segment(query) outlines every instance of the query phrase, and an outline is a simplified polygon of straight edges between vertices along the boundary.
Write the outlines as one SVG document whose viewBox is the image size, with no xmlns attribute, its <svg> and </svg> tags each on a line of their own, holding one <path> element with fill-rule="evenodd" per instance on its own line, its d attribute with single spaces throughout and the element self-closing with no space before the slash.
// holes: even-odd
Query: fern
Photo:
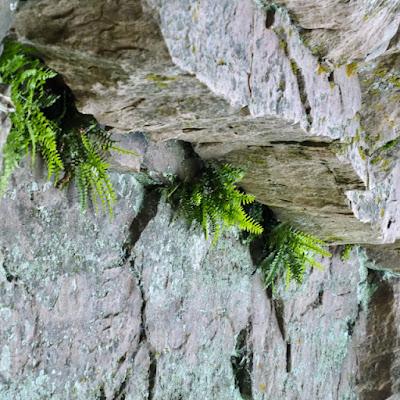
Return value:
<svg viewBox="0 0 400 400">
<path fill-rule="evenodd" d="M 4 193 L 7 188 L 9 179 L 15 169 L 27 154 L 31 154 L 32 165 L 34 164 L 36 152 L 40 152 L 43 156 L 47 166 L 49 178 L 53 176 L 57 177 L 63 166 L 62 160 L 57 148 L 57 136 L 60 129 L 43 115 L 43 108 L 50 105 L 56 100 L 53 96 L 50 102 L 45 90 L 46 81 L 57 74 L 41 65 L 39 60 L 33 58 L 23 50 L 21 45 L 14 43 L 7 43 L 0 59 L 0 78 L 2 82 L 11 85 L 11 97 L 15 107 L 15 112 L 11 114 L 12 127 L 3 150 L 3 168 L 0 178 L 0 193 Z"/>
<path fill-rule="evenodd" d="M 275 282 L 280 277 L 284 275 L 287 287 L 293 281 L 299 284 L 303 282 L 304 277 L 307 267 L 315 267 L 321 269 L 324 267 L 315 259 L 318 255 L 326 257 L 331 257 L 331 253 L 323 248 L 327 245 L 323 241 L 311 235 L 300 231 L 284 223 L 277 226 L 270 235 L 269 244 L 270 255 L 261 263 L 261 269 L 266 287 L 274 287 Z"/>
<path fill-rule="evenodd" d="M 110 150 L 119 151 L 126 151 L 115 146 L 115 141 L 111 138 L 111 134 L 107 132 L 99 126 L 95 120 L 93 120 L 85 129 L 84 127 L 74 128 L 63 131 L 60 142 L 64 164 L 64 176 L 56 184 L 56 186 L 62 188 L 75 178 L 75 184 L 77 188 L 80 203 L 82 209 L 86 209 L 91 201 L 97 213 L 101 205 L 102 210 L 107 211 L 112 215 L 112 206 L 116 199 L 115 192 L 109 177 L 108 171 L 109 165 L 106 159 Z"/>
<path fill-rule="evenodd" d="M 7 42 L 4 53 L 0 58 L 0 75 L 1 81 L 11 86 L 11 97 L 15 106 L 15 112 L 11 115 L 12 127 L 3 150 L 3 166 L 0 178 L 0 194 L 6 190 L 12 173 L 26 155 L 30 154 L 33 165 L 38 152 L 44 159 L 47 167 L 49 180 L 54 178 L 57 187 L 65 187 L 74 177 L 82 209 L 86 209 L 91 200 L 97 212 L 100 203 L 102 209 L 112 214 L 112 206 L 116 198 L 115 192 L 111 183 L 108 172 L 109 164 L 105 161 L 110 150 L 126 154 L 138 155 L 134 152 L 116 146 L 115 141 L 111 138 L 111 134 L 104 129 L 94 120 L 66 128 L 66 119 L 87 120 L 77 113 L 73 106 L 69 111 L 66 102 L 66 91 L 62 99 L 62 113 L 51 120 L 45 115 L 45 111 L 60 99 L 48 89 L 48 81 L 58 75 L 54 72 L 48 69 L 27 49 L 17 43 Z M 64 176 L 59 179 L 62 171 Z"/>
<path fill-rule="evenodd" d="M 213 243 L 216 243 L 222 232 L 228 228 L 234 226 L 253 234 L 261 234 L 263 231 L 263 227 L 245 212 L 243 205 L 252 203 L 255 199 L 253 195 L 247 194 L 242 192 L 237 188 L 237 184 L 243 177 L 243 171 L 226 164 L 219 166 L 212 164 L 208 164 L 199 178 L 193 183 L 180 183 L 174 187 L 168 196 L 180 209 L 191 224 L 194 221 L 200 225 L 207 240 L 212 234 L 213 238 Z"/>
</svg>

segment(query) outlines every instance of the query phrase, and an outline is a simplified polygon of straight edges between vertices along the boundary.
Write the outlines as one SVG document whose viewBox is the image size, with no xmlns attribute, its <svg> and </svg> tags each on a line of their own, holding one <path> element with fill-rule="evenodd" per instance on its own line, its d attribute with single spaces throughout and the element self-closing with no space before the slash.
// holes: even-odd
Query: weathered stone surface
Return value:
<svg viewBox="0 0 400 400">
<path fill-rule="evenodd" d="M 170 208 L 142 186 L 139 177 L 128 172 L 148 169 L 157 180 L 167 174 L 189 175 L 196 167 L 196 160 L 185 145 L 168 139 L 183 139 L 192 143 L 203 158 L 216 158 L 249 168 L 243 186 L 273 208 L 278 217 L 335 242 L 391 242 L 399 237 L 398 66 L 398 3 L 390 1 L 369 5 L 365 2 L 329 2 L 280 1 L 276 13 L 257 8 L 249 1 L 203 2 L 150 0 L 144 10 L 138 1 L 36 1 L 27 3 L 16 23 L 17 32 L 38 46 L 52 66 L 63 74 L 76 95 L 80 108 L 121 131 L 147 130 L 149 137 L 137 132 L 118 136 L 121 146 L 139 152 L 137 158 L 113 154 L 112 158 L 118 201 L 114 220 L 79 211 L 74 192 L 59 192 L 37 177 L 42 173 L 19 170 L 6 197 L 0 205 L 0 400 L 63 399 L 196 400 L 269 399 L 396 400 L 400 392 L 399 306 L 398 245 L 353 250 L 348 261 L 341 261 L 341 248 L 333 248 L 334 258 L 322 261 L 326 269 L 309 274 L 302 289 L 279 287 L 273 300 L 267 295 L 247 249 L 231 233 L 212 248 L 197 229 L 173 218 Z M 173 61 L 190 74 L 173 66 L 153 16 L 158 20 Z M 359 65 L 332 66 L 331 61 L 359 61 Z M 331 142 L 340 140 L 341 159 L 336 158 Z M 320 40 L 325 63 L 311 46 Z M 346 202 L 345 192 L 357 217 L 365 224 L 354 219 Z"/>
<path fill-rule="evenodd" d="M 4 85 L 0 84 L 0 153 L 3 147 L 11 127 L 11 123 L 9 117 L 9 113 L 14 111 L 13 105 L 10 99 L 9 89 Z M 12 17 L 17 5 L 17 1 L 11 0 L 0 0 L 0 56 L 4 48 L 3 47 L 2 42 L 8 31 L 12 22 Z M 0 156 L 0 166 L 2 162 L 1 153 Z"/>
<path fill-rule="evenodd" d="M 297 0 L 279 0 L 274 3 L 286 7 L 297 25 L 304 29 L 303 37 L 307 40 L 317 55 L 324 56 L 333 62 L 342 64 L 357 60 L 373 59 L 380 56 L 398 52 L 400 47 L 398 32 L 400 21 L 400 6 L 397 0 L 391 0 L 382 2 L 354 1 L 350 2 L 338 0 L 321 1 Z"/>
<path fill-rule="evenodd" d="M 162 142 L 154 141 L 147 135 L 142 132 L 133 132 L 126 134 L 114 134 L 113 138 L 119 148 L 129 152 L 122 152 L 112 151 L 110 159 L 111 169 L 121 172 L 135 172 L 146 171 L 151 178 L 162 181 L 172 176 L 177 176 L 183 179 L 189 179 L 196 174 L 203 163 L 194 152 L 189 144 L 181 141 L 173 140 Z"/>
<path fill-rule="evenodd" d="M 336 233 L 341 230 L 358 242 L 394 242 L 400 235 L 398 196 L 399 169 L 397 153 L 378 149 L 399 136 L 397 72 L 398 39 L 395 35 L 399 20 L 398 4 L 394 1 L 368 5 L 364 2 L 327 2 L 281 1 L 278 8 L 257 7 L 252 1 L 167 1 L 149 0 L 145 3 L 121 1 L 117 4 L 101 1 L 93 2 L 40 0 L 26 5 L 19 13 L 15 27 L 19 35 L 40 48 L 49 64 L 63 74 L 76 95 L 81 111 L 94 114 L 100 121 L 121 131 L 142 130 L 150 133 L 155 140 L 179 139 L 198 144 L 199 150 L 206 143 L 208 156 L 222 157 L 233 152 L 242 160 L 253 152 L 245 149 L 247 145 L 260 146 L 260 153 L 274 141 L 288 142 L 288 149 L 303 141 L 341 141 L 340 158 L 343 171 L 348 171 L 346 164 L 351 164 L 355 172 L 349 181 L 357 182 L 356 174 L 365 183 L 366 190 L 338 183 L 339 198 L 332 203 L 340 204 L 333 212 L 342 216 L 321 236 L 344 237 Z M 309 223 L 302 228 L 314 232 L 325 226 L 330 217 L 323 209 L 317 215 L 311 204 L 277 203 L 278 197 L 271 199 L 268 195 L 258 200 L 285 210 L 296 221 L 303 220 L 298 210 L 301 205 Z M 319 180 L 320 165 L 325 161 L 317 152 L 313 152 L 306 180 Z M 329 47 L 325 62 L 312 49 L 313 33 Z M 257 179 L 258 193 L 280 188 L 281 181 L 273 179 L 271 183 Z M 359 64 L 335 65 L 331 62 L 343 57 L 347 63 L 356 58 Z M 343 211 L 346 204 L 363 224 L 359 224 L 351 214 Z M 310 8 L 316 10 L 312 23 L 308 12 Z M 353 58 L 348 55 L 357 45 L 359 50 Z M 290 179 L 285 183 L 288 193 L 293 186 Z M 320 186 L 317 198 L 327 193 Z M 174 62 L 188 74 L 172 64 L 168 50 Z M 257 162 L 250 165 L 251 171 L 257 169 Z M 387 118 L 381 119 L 382 109 Z M 261 158 L 269 158 L 268 151 Z M 294 190 L 288 197 L 296 197 Z M 159 21 L 161 34 L 155 21 Z M 309 36 L 311 43 L 303 41 Z M 328 180 L 335 179 L 335 173 Z"/>
<path fill-rule="evenodd" d="M 12 21 L 13 14 L 17 7 L 18 0 L 0 0 L 0 54 L 1 54 L 3 47 L 1 42 L 8 32 L 11 25 Z"/>
<path fill-rule="evenodd" d="M 343 263 L 339 247 L 331 260 L 324 260 L 325 271 L 312 271 L 301 289 L 279 287 L 274 299 L 269 298 L 252 263 L 250 253 L 232 234 L 225 235 L 214 248 L 204 238 L 201 231 L 172 216 L 170 208 L 153 192 L 148 192 L 129 174 L 113 174 L 118 199 L 113 222 L 107 217 L 80 213 L 71 193 L 60 192 L 23 170 L 19 170 L 16 183 L 0 203 L 1 214 L 8 217 L 1 220 L 0 251 L 0 400 L 125 398 L 130 400 L 159 399 L 211 400 L 254 399 L 384 399 L 400 390 L 397 328 L 400 316 L 397 309 L 400 286 L 398 278 L 380 278 L 378 273 L 366 273 L 370 262 L 361 250 L 354 249 L 349 260 Z"/>
<path fill-rule="evenodd" d="M 159 16 L 161 29 L 174 62 L 182 68 L 193 73 L 211 89 L 233 103 L 247 105 L 253 116 L 276 116 L 283 120 L 296 122 L 313 135 L 323 135 L 339 139 L 344 143 L 342 161 L 348 160 L 367 187 L 368 191 L 349 191 L 347 195 L 357 219 L 374 226 L 380 233 L 376 236 L 377 241 L 392 242 L 399 236 L 398 193 L 398 158 L 392 154 L 385 154 L 386 165 L 385 176 L 379 173 L 380 168 L 372 160 L 373 144 L 370 139 L 379 133 L 381 142 L 386 143 L 399 136 L 397 107 L 398 99 L 398 61 L 394 55 L 389 63 L 377 60 L 366 63 L 335 66 L 318 58 L 304 42 L 298 28 L 290 19 L 292 4 L 295 13 L 305 2 L 288 2 L 288 11 L 283 8 L 258 8 L 251 2 L 228 1 L 216 4 L 212 1 L 184 3 L 179 0 L 166 2 L 149 0 L 150 4 Z M 357 6 L 355 1 L 342 9 L 340 3 L 332 2 L 328 8 L 322 3 L 310 3 L 317 15 L 315 21 L 333 14 L 331 8 L 352 18 L 351 10 L 355 10 L 357 17 L 346 45 L 352 46 L 362 40 L 373 60 L 390 48 L 386 54 L 396 54 L 398 39 L 395 35 L 398 28 L 400 15 L 397 2 L 390 1 L 374 6 Z M 370 20 L 366 18 L 361 29 L 353 29 L 360 21 L 361 10 L 366 8 L 375 16 Z M 371 32 L 388 31 L 376 41 Z M 381 124 L 382 107 L 388 117 L 385 123 Z M 369 103 L 378 104 L 384 97 L 383 106 L 371 108 Z M 390 20 L 390 26 L 378 22 L 380 18 Z M 364 28 L 372 34 L 365 42 Z M 387 67 L 383 71 L 376 64 L 382 63 Z M 218 62 L 220 58 L 224 60 L 222 68 Z M 386 81 L 385 85 L 378 84 L 381 80 Z M 336 42 L 330 42 L 333 50 Z M 381 129 L 386 124 L 387 128 Z"/>
</svg>

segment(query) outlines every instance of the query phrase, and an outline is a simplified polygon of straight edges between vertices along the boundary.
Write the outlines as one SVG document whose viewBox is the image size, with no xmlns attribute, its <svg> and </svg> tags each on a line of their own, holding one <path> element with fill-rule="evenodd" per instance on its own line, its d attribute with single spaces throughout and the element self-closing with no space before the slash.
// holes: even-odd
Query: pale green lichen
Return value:
<svg viewBox="0 0 400 400">
<path fill-rule="evenodd" d="M 38 376 L 27 376 L 21 380 L 14 380 L 7 384 L 0 384 L 0 400 L 62 400 L 66 398 L 55 394 L 55 385 L 51 378 L 41 370 Z"/>
<path fill-rule="evenodd" d="M 368 283 L 368 269 L 373 266 L 374 262 L 369 259 L 364 249 L 357 247 L 356 249 L 356 253 L 359 263 L 359 283 L 357 289 L 357 296 L 358 302 L 362 307 L 363 311 L 368 311 L 368 306 L 372 296 L 376 290 L 378 286 Z"/>
<path fill-rule="evenodd" d="M 168 88 L 169 84 L 177 79 L 177 77 L 173 76 L 167 76 L 151 73 L 146 75 L 146 79 L 153 82 L 161 89 L 163 89 Z"/>
<path fill-rule="evenodd" d="M 267 0 L 254 0 L 255 4 L 260 8 L 266 11 L 270 10 L 274 10 L 278 9 L 279 6 L 273 1 Z"/>
<path fill-rule="evenodd" d="M 358 64 L 356 62 L 352 62 L 352 63 L 346 65 L 345 70 L 346 68 L 346 74 L 349 78 L 350 77 L 356 74 L 358 68 Z"/>
<path fill-rule="evenodd" d="M 0 357 L 0 372 L 5 373 L 7 374 L 9 371 L 11 367 L 11 353 L 9 348 L 6 344 L 1 350 Z"/>
<path fill-rule="evenodd" d="M 110 229 L 103 229 L 99 222 L 102 218 L 94 216 L 90 211 L 80 212 L 78 204 L 70 210 L 69 220 L 66 221 L 65 208 L 43 204 L 31 209 L 29 218 L 36 220 L 36 226 L 40 227 L 39 231 L 35 230 L 33 225 L 26 226 L 26 231 L 17 233 L 14 244 L 7 247 L 7 251 L 4 255 L 10 273 L 15 276 L 23 277 L 29 284 L 48 279 L 57 279 L 61 274 L 74 273 L 89 271 L 98 272 L 100 256 L 104 258 L 102 268 L 107 269 L 118 263 L 122 253 L 120 237 L 115 237 L 111 222 Z M 137 213 L 143 198 L 143 187 L 131 174 L 111 174 L 111 178 L 115 188 L 119 204 L 124 204 L 134 216 Z M 36 249 L 33 257 L 27 259 L 25 250 L 26 240 L 26 235 L 30 235 L 30 246 Z M 44 195 L 51 188 L 38 182 L 38 195 Z M 129 226 L 129 221 L 125 221 L 127 230 Z M 46 232 L 45 237 L 42 232 Z"/>
</svg>

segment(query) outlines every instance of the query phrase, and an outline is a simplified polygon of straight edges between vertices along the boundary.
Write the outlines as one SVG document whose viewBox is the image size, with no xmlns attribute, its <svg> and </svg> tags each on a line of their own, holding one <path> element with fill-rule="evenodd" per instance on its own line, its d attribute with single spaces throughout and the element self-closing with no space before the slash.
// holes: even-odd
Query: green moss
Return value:
<svg viewBox="0 0 400 400">
<path fill-rule="evenodd" d="M 279 42 L 279 47 L 283 50 L 285 54 L 288 54 L 287 43 L 284 39 L 281 39 Z"/>
<path fill-rule="evenodd" d="M 334 236 L 330 236 L 325 239 L 325 241 L 328 243 L 339 243 L 343 242 L 344 239 L 342 237 Z"/>
<path fill-rule="evenodd" d="M 382 157 L 381 156 L 377 156 L 373 158 L 370 161 L 371 164 L 374 165 L 375 165 L 382 161 Z"/>
<path fill-rule="evenodd" d="M 351 251 L 353 250 L 353 245 L 349 244 L 346 244 L 342 250 L 341 255 L 341 260 L 343 261 L 347 261 L 349 260 L 351 255 Z"/>
<path fill-rule="evenodd" d="M 367 157 L 366 149 L 365 149 L 361 146 L 358 147 L 358 152 L 362 160 L 364 161 L 368 158 Z"/>
<path fill-rule="evenodd" d="M 381 165 L 381 171 L 383 172 L 387 172 L 389 171 L 391 166 L 391 162 L 388 159 L 384 159 Z"/>
<path fill-rule="evenodd" d="M 177 78 L 173 76 L 167 76 L 151 73 L 147 75 L 146 74 L 146 79 L 151 81 L 155 83 L 160 89 L 163 89 L 168 88 L 168 84 L 171 82 L 176 80 Z"/>
<path fill-rule="evenodd" d="M 356 62 L 352 62 L 352 63 L 346 65 L 346 75 L 349 77 L 353 76 L 357 71 L 358 67 L 358 64 Z"/>
<path fill-rule="evenodd" d="M 299 68 L 295 60 L 291 59 L 290 62 L 291 68 L 294 74 L 297 75 L 299 72 Z"/>
<path fill-rule="evenodd" d="M 381 147 L 380 146 L 379 151 L 387 151 L 394 148 L 395 147 L 399 144 L 400 144 L 400 137 L 397 138 L 392 140 L 386 143 Z"/>
<path fill-rule="evenodd" d="M 361 139 L 361 134 L 360 129 L 357 129 L 356 135 L 353 138 L 352 142 L 355 143 L 359 143 Z"/>
<path fill-rule="evenodd" d="M 319 75 L 324 74 L 328 74 L 330 71 L 329 67 L 321 63 L 319 63 L 317 69 L 317 74 Z"/>
</svg>

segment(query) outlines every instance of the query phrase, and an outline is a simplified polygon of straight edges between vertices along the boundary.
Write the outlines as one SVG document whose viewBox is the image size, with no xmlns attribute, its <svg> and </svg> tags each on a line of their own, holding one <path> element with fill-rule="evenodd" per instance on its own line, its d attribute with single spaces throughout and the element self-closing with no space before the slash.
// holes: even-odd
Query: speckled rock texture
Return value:
<svg viewBox="0 0 400 400">
<path fill-rule="evenodd" d="M 21 169 L 15 185 L 0 203 L 1 215 L 8 215 L 1 222 L 0 251 L 1 255 L 0 301 L 0 399 L 173 399 L 195 400 L 200 399 L 384 399 L 400 390 L 397 330 L 400 320 L 397 307 L 400 290 L 400 279 L 367 269 L 370 262 L 362 249 L 354 249 L 348 261 L 341 261 L 341 250 L 337 247 L 333 259 L 323 261 L 326 270 L 312 272 L 301 289 L 279 287 L 273 300 L 268 296 L 253 265 L 250 253 L 233 234 L 224 237 L 215 248 L 205 241 L 200 231 L 175 218 L 157 192 L 143 187 L 132 174 L 112 175 L 119 196 L 114 220 L 79 211 L 72 193 L 61 193 Z"/>
<path fill-rule="evenodd" d="M 8 215 L 1 222 L 0 249 L 0 399 L 135 399 L 184 400 L 282 399 L 385 399 L 400 389 L 397 329 L 400 319 L 397 306 L 400 293 L 400 279 L 367 269 L 370 262 L 362 249 L 354 249 L 348 261 L 341 261 L 341 248 L 334 249 L 334 258 L 324 261 L 325 271 L 313 271 L 300 289 L 279 287 L 273 299 L 268 296 L 254 268 L 249 250 L 240 243 L 234 233 L 227 235 L 213 248 L 199 230 L 174 217 L 169 207 L 159 197 L 158 192 L 144 187 L 133 174 L 113 174 L 118 197 L 114 220 L 79 211 L 73 193 L 61 193 L 23 169 L 18 172 L 15 184 L 0 203 L 1 215 Z"/>
<path fill-rule="evenodd" d="M 299 1 L 286 2 L 287 8 L 264 1 L 258 1 L 256 6 L 252 1 L 186 1 L 180 0 L 168 1 L 148 0 L 159 17 L 161 29 L 174 62 L 182 68 L 194 74 L 212 90 L 234 104 L 247 105 L 252 116 L 276 116 L 282 120 L 299 124 L 309 134 L 337 139 L 342 143 L 341 160 L 348 160 L 366 186 L 366 190 L 348 190 L 347 196 L 358 219 L 375 227 L 377 241 L 394 242 L 400 235 L 400 223 L 398 201 L 399 163 L 398 158 L 399 116 L 398 112 L 399 92 L 399 35 L 400 14 L 398 1 L 372 2 L 313 1 L 309 2 Z M 301 35 L 305 29 L 323 32 L 333 28 L 325 23 L 329 17 L 334 21 L 344 15 L 340 23 L 347 27 L 336 35 L 339 41 L 329 39 L 324 42 L 331 47 L 321 54 Z M 313 21 L 313 26 L 307 26 L 304 15 L 310 9 L 317 10 L 307 14 Z M 374 155 L 378 148 L 385 153 L 378 161 Z M 357 43 L 361 43 L 358 53 L 349 54 Z M 253 186 L 262 186 L 262 181 L 257 180 Z M 347 37 L 340 42 L 342 35 Z"/>
<path fill-rule="evenodd" d="M 6 34 L 8 33 L 12 20 L 13 14 L 17 7 L 18 1 L 19 0 L 0 0 L 0 34 L 1 42 Z M 2 51 L 2 44 L 0 44 L 0 54 Z"/>
<path fill-rule="evenodd" d="M 118 196 L 114 218 L 80 211 L 75 190 L 59 191 L 44 181 L 42 167 L 17 169 L 5 198 L 0 199 L 0 400 L 400 400 L 400 310 L 399 245 L 391 243 L 400 237 L 399 195 L 399 5 L 398 1 L 282 0 L 220 0 L 128 0 L 31 0 L 22 2 L 14 24 L 14 33 L 39 48 L 48 64 L 61 73 L 73 91 L 81 111 L 92 114 L 111 127 L 122 146 L 138 152 L 136 159 L 112 153 L 112 179 Z M 200 231 L 177 216 L 148 182 L 161 181 L 173 173 L 185 178 L 195 173 L 199 162 L 189 145 L 176 140 L 190 141 L 201 158 L 225 160 L 248 169 L 243 186 L 272 208 L 277 216 L 335 243 L 368 243 L 367 248 L 354 247 L 347 257 L 342 246 L 331 247 L 333 258 L 320 260 L 325 269 L 309 271 L 302 287 L 278 285 L 273 295 L 265 290 L 248 247 L 242 244 L 236 232 L 229 232 L 213 247 Z M 0 38 L 11 23 L 10 1 L 0 0 Z M 0 116 L 0 148 L 9 130 L 8 107 Z"/>
<path fill-rule="evenodd" d="M 64 1 L 35 0 L 26 3 L 18 13 L 14 28 L 21 39 L 32 43 L 42 51 L 47 62 L 64 76 L 76 96 L 81 111 L 94 114 L 98 120 L 120 131 L 144 130 L 156 140 L 179 139 L 191 142 L 202 157 L 223 159 L 243 164 L 250 170 L 244 187 L 258 195 L 258 199 L 304 230 L 318 234 L 333 243 L 393 243 L 400 235 L 398 197 L 399 166 L 398 162 L 399 40 L 396 34 L 399 24 L 398 2 L 282 1 L 273 4 L 267 1 L 240 0 L 208 1 L 187 0 L 107 1 Z M 284 159 L 277 177 L 270 173 L 271 151 Z M 316 144 L 324 148 L 321 152 L 312 147 Z M 299 187 L 306 196 L 298 196 Z M 299 164 L 299 174 L 292 174 Z M 336 182 L 334 191 L 329 182 Z"/>
</svg>

